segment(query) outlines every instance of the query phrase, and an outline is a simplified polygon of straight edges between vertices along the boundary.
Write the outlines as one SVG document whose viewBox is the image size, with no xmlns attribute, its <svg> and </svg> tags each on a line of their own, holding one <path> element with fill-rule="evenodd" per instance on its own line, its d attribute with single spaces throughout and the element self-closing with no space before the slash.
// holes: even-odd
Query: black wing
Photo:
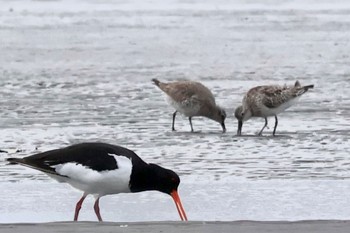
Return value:
<svg viewBox="0 0 350 233">
<path fill-rule="evenodd" d="M 97 171 L 101 171 L 118 169 L 118 165 L 113 155 L 124 156 L 132 160 L 133 164 L 138 163 L 145 163 L 142 159 L 137 156 L 134 152 L 125 148 L 119 146 L 103 143 L 80 143 L 82 144 L 77 144 L 63 148 L 49 151 L 41 153 L 26 157 L 22 159 L 9 159 L 8 161 L 11 163 L 19 163 L 33 168 L 41 171 L 56 174 L 55 169 L 51 166 L 67 163 L 76 163 L 90 168 Z"/>
</svg>

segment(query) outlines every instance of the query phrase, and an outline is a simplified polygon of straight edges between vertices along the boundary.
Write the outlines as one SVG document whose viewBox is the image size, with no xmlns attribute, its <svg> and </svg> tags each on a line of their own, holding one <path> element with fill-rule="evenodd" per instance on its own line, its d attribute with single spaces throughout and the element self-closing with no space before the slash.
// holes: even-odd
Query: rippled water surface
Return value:
<svg viewBox="0 0 350 233">
<path fill-rule="evenodd" d="M 248 1 L 170 1 L 166 3 L 156 0 L 144 2 L 132 1 L 6 1 L 0 0 L 0 54 L 0 131 L 1 149 L 11 152 L 0 154 L 1 213 L 0 222 L 39 221 L 63 221 L 72 219 L 70 215 L 80 194 L 38 172 L 18 166 L 6 166 L 4 160 L 11 156 L 23 156 L 84 141 L 101 141 L 121 145 L 132 149 L 146 161 L 156 163 L 174 170 L 181 176 L 182 183 L 180 192 L 190 220 L 247 220 L 350 219 L 350 212 L 348 192 L 350 188 L 350 164 L 348 159 L 350 150 L 350 46 L 350 4 L 345 1 L 271 1 L 259 4 Z M 244 137 L 236 137 L 237 122 L 232 115 L 235 107 L 240 104 L 243 94 L 253 86 L 267 84 L 293 84 L 297 79 L 303 84 L 314 84 L 315 88 L 303 96 L 299 103 L 280 115 L 276 138 L 271 136 L 274 119 L 270 119 L 269 128 L 263 137 L 255 136 L 264 123 L 263 119 L 252 119 L 243 126 Z M 163 94 L 150 83 L 152 78 L 168 81 L 186 79 L 200 81 L 212 90 L 219 104 L 227 109 L 227 133 L 223 135 L 219 124 L 204 118 L 193 118 L 195 133 L 191 133 L 187 118 L 178 115 L 176 123 L 177 132 L 171 132 L 172 109 L 165 103 Z M 108 221 L 177 220 L 176 210 L 170 199 L 161 194 L 149 193 L 113 196 L 102 199 L 102 209 Z M 95 220 L 90 199 L 82 213 L 82 219 Z"/>
</svg>

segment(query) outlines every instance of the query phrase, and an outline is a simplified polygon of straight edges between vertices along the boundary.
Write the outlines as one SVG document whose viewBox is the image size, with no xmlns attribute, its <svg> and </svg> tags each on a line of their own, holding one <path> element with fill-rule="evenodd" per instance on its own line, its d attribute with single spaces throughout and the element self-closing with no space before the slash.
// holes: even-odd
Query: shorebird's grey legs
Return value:
<svg viewBox="0 0 350 233">
<path fill-rule="evenodd" d="M 189 117 L 189 120 L 191 128 L 191 132 L 194 132 L 192 124 L 192 117 Z"/>
<path fill-rule="evenodd" d="M 99 201 L 100 197 L 98 197 L 95 202 L 94 207 L 95 212 L 97 217 L 100 222 L 103 221 L 101 216 L 100 214 Z"/>
<path fill-rule="evenodd" d="M 77 221 L 78 219 L 79 212 L 81 208 L 83 202 L 87 195 L 87 194 L 84 193 L 81 199 L 77 202 L 75 210 L 74 221 Z"/>
<path fill-rule="evenodd" d="M 175 119 L 177 111 L 176 110 L 173 114 L 172 128 L 172 131 L 175 131 L 174 125 L 175 123 Z"/>
<path fill-rule="evenodd" d="M 276 114 L 275 117 L 275 124 L 273 132 L 273 136 L 275 136 L 276 129 L 278 124 L 278 119 Z"/>
<path fill-rule="evenodd" d="M 258 135 L 261 136 L 264 129 L 267 125 L 268 124 L 267 117 L 265 117 L 265 124 L 261 130 Z"/>
</svg>

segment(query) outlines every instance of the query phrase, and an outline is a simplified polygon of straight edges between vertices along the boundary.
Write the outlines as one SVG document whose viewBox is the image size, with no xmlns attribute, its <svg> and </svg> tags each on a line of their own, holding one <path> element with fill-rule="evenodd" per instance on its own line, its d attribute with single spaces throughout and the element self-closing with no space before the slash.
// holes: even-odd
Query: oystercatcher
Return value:
<svg viewBox="0 0 350 233">
<path fill-rule="evenodd" d="M 273 132 L 274 137 L 278 123 L 277 115 L 293 105 L 300 97 L 302 95 L 310 89 L 314 87 L 314 85 L 301 86 L 298 80 L 293 86 L 279 86 L 275 85 L 259 86 L 253 88 L 249 90 L 243 98 L 242 105 L 236 108 L 235 112 L 235 116 L 238 120 L 238 127 L 237 134 L 240 135 L 242 130 L 243 122 L 248 120 L 252 117 L 261 117 L 265 119 L 265 124 L 261 130 L 258 135 L 261 136 L 263 131 L 268 124 L 267 117 L 271 116 L 275 116 L 275 124 Z"/>
<path fill-rule="evenodd" d="M 163 83 L 156 79 L 152 79 L 153 83 L 163 91 L 167 96 L 167 101 L 171 106 L 175 108 L 175 112 L 173 113 L 172 130 L 175 131 L 175 126 L 174 128 L 176 114 L 179 112 L 189 118 L 189 122 L 191 127 L 191 132 L 193 132 L 192 117 L 197 116 L 203 116 L 213 120 L 221 124 L 224 133 L 226 131 L 225 124 L 226 114 L 225 110 L 217 105 L 214 97 L 210 90 L 202 84 L 198 82 L 190 81 L 180 81 L 168 83 Z"/>
<path fill-rule="evenodd" d="M 60 182 L 65 182 L 78 189 L 84 192 L 83 195 L 76 205 L 74 217 L 74 221 L 77 221 L 80 209 L 83 202 L 87 195 L 91 194 L 95 196 L 96 200 L 94 206 L 95 213 L 99 221 L 102 221 L 99 208 L 99 200 L 102 196 L 121 193 L 136 192 L 155 190 L 171 195 L 174 201 L 181 219 L 187 222 L 187 218 L 179 196 L 177 190 L 180 183 L 180 178 L 174 171 L 161 167 L 155 164 L 145 162 L 137 155 L 132 151 L 123 147 L 104 143 L 80 143 L 63 148 L 52 150 L 22 158 L 10 158 L 6 160 L 12 164 L 19 164 L 25 166 L 44 172 L 49 176 Z"/>
</svg>

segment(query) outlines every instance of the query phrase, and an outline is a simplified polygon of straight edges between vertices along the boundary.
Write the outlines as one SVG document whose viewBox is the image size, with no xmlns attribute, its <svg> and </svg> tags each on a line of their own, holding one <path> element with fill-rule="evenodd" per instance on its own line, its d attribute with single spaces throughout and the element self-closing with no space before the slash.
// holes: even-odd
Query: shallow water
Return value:
<svg viewBox="0 0 350 233">
<path fill-rule="evenodd" d="M 172 1 L 167 4 L 157 0 L 140 3 L 136 1 L 64 1 L 31 1 L 28 5 L 21 1 L 0 1 L 0 32 L 1 44 L 0 69 L 0 122 L 1 149 L 12 152 L 0 154 L 0 196 L 2 200 L 0 222 L 62 221 L 69 220 L 79 194 L 35 171 L 17 166 L 5 166 L 4 159 L 11 156 L 23 156 L 84 141 L 102 141 L 124 146 L 134 150 L 146 161 L 156 163 L 174 170 L 181 176 L 182 182 L 180 193 L 190 218 L 194 220 L 242 220 L 348 219 L 350 215 L 346 194 L 349 188 L 350 114 L 350 79 L 349 52 L 350 4 L 345 1 L 330 2 L 322 1 L 289 1 L 282 4 L 275 0 L 262 5 L 239 0 L 233 4 L 228 1 Z M 240 104 L 243 94 L 251 87 L 264 84 L 293 84 L 297 78 L 303 84 L 315 84 L 315 88 L 301 98 L 299 103 L 280 115 L 277 137 L 271 137 L 274 120 L 270 120 L 269 127 L 263 137 L 254 136 L 264 124 L 263 119 L 252 119 L 243 126 L 244 137 L 236 137 L 237 123 L 233 116 L 234 108 Z M 220 125 L 205 118 L 193 118 L 195 133 L 191 133 L 187 118 L 177 115 L 176 132 L 171 131 L 172 109 L 165 103 L 163 94 L 151 84 L 152 77 L 166 81 L 184 79 L 199 80 L 212 90 L 219 104 L 228 109 L 227 133 L 222 135 Z M 102 202 L 102 212 L 108 221 L 178 220 L 170 199 L 161 194 L 146 193 L 108 197 Z M 92 209 L 85 209 L 81 219 L 95 220 Z M 133 203 L 133 210 L 119 208 L 127 203 Z M 133 215 L 135 207 L 140 215 Z M 22 150 L 13 154 L 14 149 Z"/>
</svg>

